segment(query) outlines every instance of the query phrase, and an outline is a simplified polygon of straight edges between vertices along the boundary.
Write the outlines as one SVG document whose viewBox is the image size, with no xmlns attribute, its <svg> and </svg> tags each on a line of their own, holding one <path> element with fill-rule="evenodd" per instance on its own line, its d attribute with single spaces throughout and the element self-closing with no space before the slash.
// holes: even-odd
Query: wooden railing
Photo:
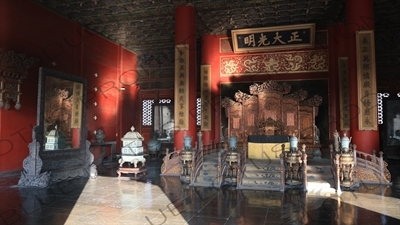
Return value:
<svg viewBox="0 0 400 225">
<path fill-rule="evenodd" d="M 244 175 L 246 162 L 247 156 L 247 143 L 243 144 L 242 148 L 238 148 L 238 157 L 237 174 L 237 187 L 241 186 L 242 184 L 243 179 Z"/>
<path fill-rule="evenodd" d="M 373 150 L 372 154 L 370 154 L 356 150 L 357 145 L 353 144 L 354 159 L 355 167 L 357 168 L 361 168 L 365 169 L 369 171 L 378 178 L 378 181 L 368 180 L 369 179 L 364 180 L 363 177 L 357 177 L 358 181 L 374 183 L 377 182 L 381 184 L 390 184 L 391 182 L 391 175 L 388 169 L 387 168 L 388 164 L 383 159 L 383 153 L 381 150 L 379 153 L 379 157 L 376 156 L 376 152 L 377 151 Z"/>
</svg>

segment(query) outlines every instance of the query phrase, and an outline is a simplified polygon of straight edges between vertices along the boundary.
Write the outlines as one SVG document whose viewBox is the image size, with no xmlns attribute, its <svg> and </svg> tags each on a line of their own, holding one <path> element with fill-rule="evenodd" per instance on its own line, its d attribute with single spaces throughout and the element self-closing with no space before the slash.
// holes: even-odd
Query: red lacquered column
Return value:
<svg viewBox="0 0 400 225">
<path fill-rule="evenodd" d="M 220 103 L 219 98 L 220 100 L 219 84 L 219 69 L 218 71 L 219 65 L 219 55 L 215 54 L 215 49 L 219 49 L 219 38 L 216 38 L 215 35 L 207 35 L 202 35 L 201 54 L 201 61 L 202 65 L 211 65 L 210 71 L 211 79 L 211 121 L 212 125 L 211 127 L 211 131 L 203 131 L 203 138 L 204 144 L 211 144 L 211 142 L 220 142 L 220 109 L 219 105 Z"/>
<path fill-rule="evenodd" d="M 373 0 L 346 0 L 347 21 L 346 26 L 345 38 L 347 38 L 347 51 L 349 63 L 350 100 L 350 132 L 347 136 L 352 136 L 352 143 L 356 144 L 358 150 L 368 153 L 372 153 L 372 150 L 380 150 L 379 141 L 379 134 L 378 130 L 374 131 L 367 131 L 359 130 L 358 121 L 359 112 L 358 101 L 357 74 L 356 41 L 356 32 L 363 30 L 374 30 L 374 25 Z"/>
<path fill-rule="evenodd" d="M 183 141 L 185 136 L 188 135 L 192 137 L 192 147 L 197 138 L 196 131 L 196 76 L 197 76 L 196 71 L 196 13 L 195 8 L 191 5 L 187 5 L 183 6 L 177 6 L 175 13 L 175 45 L 185 44 L 189 45 L 189 90 L 187 90 L 189 94 L 189 129 L 184 131 L 176 129 L 174 136 L 174 146 L 178 149 L 182 149 L 184 141 Z"/>
</svg>

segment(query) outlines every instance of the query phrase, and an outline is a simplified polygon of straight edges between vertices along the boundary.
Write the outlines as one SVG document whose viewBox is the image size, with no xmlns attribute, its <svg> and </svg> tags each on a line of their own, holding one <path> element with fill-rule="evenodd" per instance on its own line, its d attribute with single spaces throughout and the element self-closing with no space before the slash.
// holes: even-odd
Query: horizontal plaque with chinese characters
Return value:
<svg viewBox="0 0 400 225">
<path fill-rule="evenodd" d="M 315 39 L 315 24 L 304 24 L 300 25 L 280 26 L 272 27 L 258 28 L 254 28 L 234 30 L 231 31 L 234 50 L 235 53 L 239 53 L 256 52 L 274 50 L 278 49 L 282 49 L 305 48 L 314 47 Z"/>
</svg>

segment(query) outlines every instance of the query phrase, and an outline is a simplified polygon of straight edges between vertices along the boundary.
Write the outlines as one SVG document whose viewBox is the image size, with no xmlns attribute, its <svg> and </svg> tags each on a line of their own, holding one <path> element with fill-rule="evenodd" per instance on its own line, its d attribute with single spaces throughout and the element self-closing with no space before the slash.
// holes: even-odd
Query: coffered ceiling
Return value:
<svg viewBox="0 0 400 225">
<path fill-rule="evenodd" d="M 316 23 L 317 27 L 331 25 L 336 23 L 345 22 L 346 8 L 345 0 L 30 0 L 70 20 L 78 23 L 87 29 L 104 37 L 134 52 L 141 53 L 169 48 L 174 49 L 175 10 L 177 6 L 190 4 L 195 7 L 197 15 L 197 33 L 198 41 L 203 34 L 229 34 L 232 29 L 286 25 L 293 24 Z M 400 46 L 399 38 L 400 16 L 400 0 L 374 0 L 374 17 L 376 31 L 381 37 L 376 36 L 376 40 L 380 39 L 386 43 L 386 50 L 396 55 L 395 60 L 399 60 Z"/>
<path fill-rule="evenodd" d="M 197 34 L 200 38 L 203 33 L 224 34 L 233 29 L 307 23 L 315 23 L 319 26 L 328 25 L 343 21 L 345 16 L 345 0 L 339 0 L 32 0 L 39 4 L 67 18 L 80 24 L 84 27 L 133 51 L 145 48 L 156 48 L 160 46 L 173 45 L 174 41 L 174 20 L 175 8 L 180 5 L 192 4 L 196 8 L 197 16 Z M 388 19 L 397 15 L 397 21 L 399 21 L 399 0 L 375 0 L 376 18 L 383 23 Z"/>
<path fill-rule="evenodd" d="M 193 0 L 189 1 L 177 0 L 33 0 L 39 4 L 67 18 L 80 24 L 84 27 L 133 51 L 145 48 L 155 48 L 174 44 L 174 21 L 175 8 L 180 5 L 192 4 L 195 8 L 197 13 L 197 36 L 199 37 L 203 34 L 224 34 L 233 29 L 307 23 L 317 23 L 317 25 L 329 25 L 343 20 L 345 5 L 342 0 Z"/>
</svg>

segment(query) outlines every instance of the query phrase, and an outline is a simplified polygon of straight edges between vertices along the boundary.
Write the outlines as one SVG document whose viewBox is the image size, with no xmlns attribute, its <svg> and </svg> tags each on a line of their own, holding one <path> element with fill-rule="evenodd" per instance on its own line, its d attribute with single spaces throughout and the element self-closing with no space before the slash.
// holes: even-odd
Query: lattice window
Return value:
<svg viewBox="0 0 400 225">
<path fill-rule="evenodd" d="M 383 124 L 383 98 L 386 98 L 390 96 L 390 94 L 388 93 L 378 93 L 377 96 L 378 112 L 378 124 Z M 399 96 L 399 92 L 397 95 Z"/>
<path fill-rule="evenodd" d="M 151 126 L 153 125 L 152 116 L 152 107 L 154 103 L 154 100 L 143 100 L 142 105 L 142 125 L 145 126 Z M 201 98 L 197 98 L 196 101 L 196 125 L 199 126 L 201 125 Z M 169 104 L 173 101 L 170 99 L 159 99 L 159 104 Z"/>
<path fill-rule="evenodd" d="M 159 99 L 159 104 L 169 104 L 173 101 L 171 99 Z"/>
<path fill-rule="evenodd" d="M 145 126 L 152 126 L 153 123 L 152 118 L 152 107 L 154 103 L 154 100 L 152 99 L 148 99 L 150 100 L 143 100 L 142 105 L 142 125 Z"/>
<path fill-rule="evenodd" d="M 199 126 L 201 125 L 201 98 L 197 98 L 196 101 L 196 125 Z"/>
</svg>

